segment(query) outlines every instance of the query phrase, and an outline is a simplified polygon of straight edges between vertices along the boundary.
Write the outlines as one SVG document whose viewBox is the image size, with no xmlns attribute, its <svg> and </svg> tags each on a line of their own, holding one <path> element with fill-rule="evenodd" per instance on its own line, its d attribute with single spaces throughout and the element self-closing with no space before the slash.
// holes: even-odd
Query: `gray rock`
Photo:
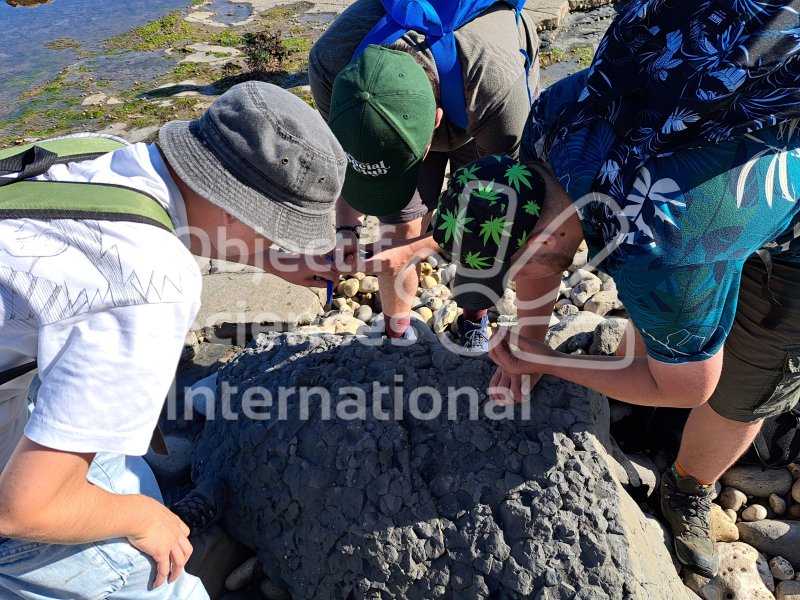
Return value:
<svg viewBox="0 0 800 600">
<path fill-rule="evenodd" d="M 726 510 L 732 510 L 737 512 L 747 503 L 747 496 L 738 489 L 730 487 L 726 487 L 722 491 L 719 497 L 719 504 Z"/>
<path fill-rule="evenodd" d="M 782 581 L 777 585 L 776 592 L 776 600 L 800 600 L 800 581 Z"/>
<path fill-rule="evenodd" d="M 762 521 L 752 522 L 741 522 L 737 524 L 740 534 L 740 539 L 769 556 L 782 556 L 788 560 L 796 570 L 800 568 L 800 522 L 790 521 L 783 521 L 767 519 Z"/>
<path fill-rule="evenodd" d="M 766 586 L 768 590 L 774 594 L 775 590 L 775 581 L 771 571 L 767 557 L 763 553 L 759 552 L 756 564 L 759 573 L 765 586 Z"/>
<path fill-rule="evenodd" d="M 258 557 L 252 556 L 233 571 L 227 578 L 225 582 L 226 589 L 230 591 L 236 591 L 248 586 L 253 580 L 258 566 Z"/>
<path fill-rule="evenodd" d="M 610 472 L 608 413 L 604 399 L 594 392 L 546 376 L 536 387 L 531 403 L 508 408 L 494 419 L 484 391 L 495 369 L 487 357 L 460 357 L 427 338 L 408 345 L 349 337 L 262 334 L 219 374 L 239 391 L 230 398 L 230 408 L 239 418 L 207 421 L 193 465 L 195 481 L 221 476 L 230 491 L 224 526 L 238 539 L 255 549 L 268 579 L 283 586 L 294 600 L 350 597 L 419 600 L 437 598 L 544 598 L 542 590 L 564 588 L 570 597 L 683 600 L 692 597 L 677 577 L 660 525 L 644 515 Z M 282 418 L 260 413 L 253 418 L 243 415 L 243 390 L 259 388 L 277 396 L 281 388 L 335 390 L 330 402 L 313 395 L 305 405 L 295 396 Z M 462 395 L 451 411 L 435 412 L 431 394 L 441 394 L 445 404 L 458 387 Z M 376 395 L 374 385 L 392 389 Z M 360 402 L 353 386 L 364 390 Z M 425 388 L 427 397 L 411 392 Z"/>
<path fill-rule="evenodd" d="M 733 487 L 741 491 L 748 496 L 755 496 L 761 498 L 768 498 L 772 493 L 783 497 L 790 491 L 792 484 L 792 478 L 788 471 L 784 469 L 762 471 L 761 467 L 754 465 L 738 465 L 729 469 L 721 478 L 722 485 Z"/>
<path fill-rule="evenodd" d="M 173 482 L 188 480 L 191 467 L 193 446 L 192 439 L 187 434 L 177 433 L 171 433 L 164 436 L 169 454 L 165 455 L 157 454 L 150 448 L 145 456 L 146 461 L 158 479 Z"/>
<path fill-rule="evenodd" d="M 599 291 L 592 296 L 590 300 L 586 301 L 583 307 L 584 310 L 595 313 L 603 317 L 613 310 L 621 308 L 622 304 L 619 300 L 616 290 L 611 291 Z"/>
<path fill-rule="evenodd" d="M 574 304 L 579 307 L 583 307 L 586 303 L 598 293 L 600 292 L 601 286 L 599 279 L 595 277 L 594 279 L 585 279 L 572 288 L 571 298 Z"/>
<path fill-rule="evenodd" d="M 567 280 L 566 285 L 573 288 L 584 281 L 596 282 L 598 285 L 598 290 L 602 283 L 602 282 L 598 276 L 589 270 L 585 269 L 579 269 L 569 275 Z"/>
<path fill-rule="evenodd" d="M 227 534 L 221 526 L 217 525 L 197 536 L 191 536 L 190 541 L 193 547 L 192 555 L 186 565 L 186 571 L 200 578 L 210 597 L 215 598 L 221 596 L 224 591 L 226 580 L 230 573 L 248 557 L 252 552 Z"/>
<path fill-rule="evenodd" d="M 774 556 L 769 562 L 770 570 L 775 579 L 782 581 L 792 580 L 795 576 L 795 571 L 791 564 L 784 558 L 780 556 Z"/>
<path fill-rule="evenodd" d="M 546 343 L 552 348 L 561 351 L 566 350 L 566 342 L 575 335 L 582 333 L 593 333 L 597 326 L 605 320 L 596 314 L 582 311 L 574 315 L 568 315 L 555 325 L 549 329 L 545 339 Z"/>
<path fill-rule="evenodd" d="M 442 285 L 447 285 L 454 280 L 456 273 L 457 269 L 457 265 L 454 263 L 452 263 L 441 269 L 440 274 L 440 280 Z"/>
<path fill-rule="evenodd" d="M 291 595 L 282 587 L 267 578 L 260 583 L 259 590 L 264 600 L 292 600 Z"/>
<path fill-rule="evenodd" d="M 267 324 L 296 326 L 310 323 L 323 311 L 319 296 L 308 288 L 287 284 L 284 280 L 269 274 L 213 274 L 203 277 L 202 304 L 192 329 L 215 328 L 225 323 L 238 324 Z"/>
<path fill-rule="evenodd" d="M 592 344 L 589 349 L 589 354 L 594 355 L 613 355 L 616 351 L 622 338 L 627 326 L 627 319 L 619 318 L 607 318 L 598 324 L 594 331 Z"/>
<path fill-rule="evenodd" d="M 372 318 L 373 314 L 371 307 L 364 305 L 357 310 L 355 314 L 355 318 L 360 320 L 368 324 Z"/>
</svg>

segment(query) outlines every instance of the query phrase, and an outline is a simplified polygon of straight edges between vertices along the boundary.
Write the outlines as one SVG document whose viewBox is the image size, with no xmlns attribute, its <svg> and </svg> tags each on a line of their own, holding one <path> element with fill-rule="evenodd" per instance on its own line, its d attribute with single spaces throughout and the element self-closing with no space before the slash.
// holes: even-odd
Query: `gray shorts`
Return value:
<svg viewBox="0 0 800 600">
<path fill-rule="evenodd" d="M 451 172 L 476 159 L 476 148 L 473 140 L 455 150 L 447 152 L 429 152 L 424 161 L 420 173 L 416 190 L 408 205 L 398 212 L 378 218 L 381 223 L 390 224 L 406 223 L 422 217 L 436 208 L 443 185 L 446 170 L 449 160 Z"/>
<path fill-rule="evenodd" d="M 747 260 L 743 270 L 734 324 L 724 346 L 724 357 L 720 381 L 709 402 L 713 410 L 722 416 L 735 421 L 750 422 L 786 412 L 796 405 L 800 399 L 800 263 L 774 260 L 769 288 L 782 305 L 780 325 L 771 330 L 761 323 L 770 310 L 770 303 L 763 284 L 767 268 L 757 255 Z"/>
</svg>

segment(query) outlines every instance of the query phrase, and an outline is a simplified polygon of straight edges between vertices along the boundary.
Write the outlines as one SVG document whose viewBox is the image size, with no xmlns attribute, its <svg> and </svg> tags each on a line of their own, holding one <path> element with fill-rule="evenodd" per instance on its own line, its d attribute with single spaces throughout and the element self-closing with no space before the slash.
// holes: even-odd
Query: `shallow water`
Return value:
<svg viewBox="0 0 800 600">
<path fill-rule="evenodd" d="M 84 50 L 97 50 L 102 40 L 118 35 L 162 16 L 173 10 L 184 8 L 190 4 L 190 0 L 148 0 L 141 2 L 126 0 L 56 0 L 42 5 L 13 7 L 0 1 L 0 118 L 6 117 L 22 91 L 53 79 L 63 67 L 74 62 L 78 56 L 76 49 L 52 49 L 45 46 L 47 42 L 60 38 L 79 40 Z M 142 57 L 133 57 L 133 63 L 142 63 Z M 105 78 L 104 73 L 96 73 L 97 78 Z M 112 68 L 120 68 L 121 64 L 114 64 Z M 135 66 L 131 73 L 139 71 Z M 152 69 L 152 64 L 143 69 Z"/>
</svg>

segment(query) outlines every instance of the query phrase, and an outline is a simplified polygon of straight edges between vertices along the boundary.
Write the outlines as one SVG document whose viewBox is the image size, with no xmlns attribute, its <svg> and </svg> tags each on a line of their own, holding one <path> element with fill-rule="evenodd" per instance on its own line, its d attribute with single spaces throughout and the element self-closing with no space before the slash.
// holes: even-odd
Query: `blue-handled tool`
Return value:
<svg viewBox="0 0 800 600">
<path fill-rule="evenodd" d="M 326 285 L 326 307 L 330 307 L 333 295 L 333 280 L 328 279 Z M 327 258 L 329 262 L 334 263 L 334 258 L 330 254 L 325 258 Z"/>
</svg>

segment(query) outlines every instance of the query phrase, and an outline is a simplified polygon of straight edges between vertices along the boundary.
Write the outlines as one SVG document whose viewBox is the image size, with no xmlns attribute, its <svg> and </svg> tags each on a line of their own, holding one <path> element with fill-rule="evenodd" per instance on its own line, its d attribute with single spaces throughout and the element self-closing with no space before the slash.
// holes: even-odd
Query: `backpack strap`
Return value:
<svg viewBox="0 0 800 600">
<path fill-rule="evenodd" d="M 20 148 L 0 152 L 0 219 L 24 218 L 123 221 L 150 224 L 174 233 L 174 227 L 165 209 L 155 198 L 140 190 L 113 184 L 80 182 L 44 181 L 27 179 L 46 172 L 53 165 L 92 159 L 126 146 L 126 142 L 113 138 L 94 136 L 76 136 L 42 141 Z M 18 173 L 18 177 L 1 177 L 10 173 Z"/>
<path fill-rule="evenodd" d="M 6 370 L 0 371 L 0 385 L 3 385 L 20 377 L 37 368 L 37 361 L 33 361 Z"/>
<path fill-rule="evenodd" d="M 139 190 L 117 185 L 82 182 L 37 181 L 35 180 L 17 181 L 12 185 L 8 185 L 0 189 L 0 219 L 15 219 L 22 218 L 123 221 L 151 224 L 174 233 L 174 227 L 165 209 L 155 198 Z"/>
<path fill-rule="evenodd" d="M 501 1 L 512 6 L 516 11 L 519 20 L 524 0 L 477 0 L 453 2 L 445 2 L 434 0 L 380 0 L 386 13 L 360 43 L 353 56 L 353 60 L 370 45 L 390 45 L 402 37 L 407 31 L 412 30 L 424 35 L 435 62 L 440 82 L 440 101 L 449 121 L 466 131 L 468 125 L 462 68 L 459 60 L 454 31 L 474 19 L 491 6 Z M 530 67 L 526 60 L 526 72 Z"/>
</svg>

